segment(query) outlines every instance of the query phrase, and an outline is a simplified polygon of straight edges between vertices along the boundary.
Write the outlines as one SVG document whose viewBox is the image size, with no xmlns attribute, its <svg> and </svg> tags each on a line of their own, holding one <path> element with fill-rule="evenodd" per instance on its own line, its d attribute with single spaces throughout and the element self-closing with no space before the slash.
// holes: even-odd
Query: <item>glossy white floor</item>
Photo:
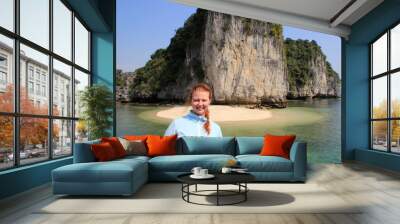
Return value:
<svg viewBox="0 0 400 224">
<path fill-rule="evenodd" d="M 356 163 L 347 163 L 345 164 L 328 164 L 312 165 L 308 173 L 308 181 L 322 186 L 346 200 L 351 200 L 362 201 L 367 205 L 359 214 L 241 214 L 122 214 L 38 214 L 33 212 L 39 207 L 37 206 L 53 199 L 49 185 L 43 186 L 33 190 L 8 199 L 0 202 L 0 223 L 23 223 L 36 224 L 40 223 L 44 224 L 57 223 L 95 223 L 120 224 L 137 223 L 144 224 L 151 223 L 153 224 L 160 223 L 164 224 L 191 223 L 207 224 L 228 223 L 232 224 L 243 223 L 249 224 L 256 223 L 375 223 L 383 224 L 390 223 L 400 223 L 400 173 L 394 173 L 360 164 Z"/>
</svg>

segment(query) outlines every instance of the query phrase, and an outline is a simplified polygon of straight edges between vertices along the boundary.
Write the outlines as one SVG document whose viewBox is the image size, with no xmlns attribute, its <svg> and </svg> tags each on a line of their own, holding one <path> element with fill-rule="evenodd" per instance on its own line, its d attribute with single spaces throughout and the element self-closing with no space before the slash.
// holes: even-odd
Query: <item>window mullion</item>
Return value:
<svg viewBox="0 0 400 224">
<path fill-rule="evenodd" d="M 53 124 L 52 120 L 53 112 L 53 65 L 53 59 L 52 55 L 49 55 L 49 62 L 48 81 L 49 85 L 48 86 L 48 95 L 49 101 L 48 99 L 49 108 L 48 112 L 50 117 L 48 120 L 48 145 L 49 159 L 53 159 L 53 137 L 52 139 L 53 131 Z M 53 0 L 49 0 L 49 48 L 50 52 L 53 52 Z"/>
<path fill-rule="evenodd" d="M 387 99 L 387 117 L 390 118 L 391 118 L 391 74 L 390 72 L 387 76 Z M 387 33 L 387 71 L 390 71 L 390 48 L 390 29 Z M 388 120 L 387 125 L 387 133 L 388 139 L 387 137 L 388 143 L 388 152 L 391 152 L 391 142 L 392 144 L 391 137 L 391 120 Z"/>
<path fill-rule="evenodd" d="M 20 104 L 19 106 L 20 96 L 20 46 L 19 39 L 15 37 L 14 42 L 14 70 L 13 68 L 14 74 L 14 112 L 19 114 L 20 110 Z M 20 133 L 20 118 L 15 116 L 14 117 L 14 127 L 13 131 L 14 131 L 13 137 L 14 141 L 14 166 L 20 166 L 20 156 L 19 152 L 20 138 L 19 139 Z M 20 20 L 19 18 L 20 0 L 14 0 L 14 29 L 17 35 L 19 35 Z"/>
<path fill-rule="evenodd" d="M 71 57 L 73 65 L 71 68 L 72 69 L 71 74 L 71 85 L 72 97 L 71 114 L 72 112 L 71 117 L 75 118 L 75 23 L 74 19 L 75 17 L 75 13 L 76 12 L 72 11 L 71 19 L 72 27 L 71 31 L 72 29 L 71 36 L 72 34 L 71 43 L 72 41 L 71 46 L 72 46 L 71 51 Z M 72 155 L 74 154 L 75 136 L 75 132 L 76 120 L 72 121 L 71 141 L 71 145 Z"/>
</svg>

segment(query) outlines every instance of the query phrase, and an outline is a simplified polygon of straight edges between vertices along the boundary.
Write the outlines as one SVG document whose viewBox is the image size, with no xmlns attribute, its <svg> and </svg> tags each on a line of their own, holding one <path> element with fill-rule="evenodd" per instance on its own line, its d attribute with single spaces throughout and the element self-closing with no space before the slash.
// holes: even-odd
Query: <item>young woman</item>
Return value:
<svg viewBox="0 0 400 224">
<path fill-rule="evenodd" d="M 190 103 L 192 107 L 189 113 L 182 117 L 173 120 L 165 132 L 165 136 L 177 134 L 177 138 L 184 136 L 195 136 L 218 137 L 222 137 L 221 129 L 218 124 L 210 120 L 210 113 L 208 108 L 211 102 L 212 96 L 212 90 L 207 84 L 201 83 L 192 87 L 191 91 L 188 98 L 188 103 Z"/>
</svg>

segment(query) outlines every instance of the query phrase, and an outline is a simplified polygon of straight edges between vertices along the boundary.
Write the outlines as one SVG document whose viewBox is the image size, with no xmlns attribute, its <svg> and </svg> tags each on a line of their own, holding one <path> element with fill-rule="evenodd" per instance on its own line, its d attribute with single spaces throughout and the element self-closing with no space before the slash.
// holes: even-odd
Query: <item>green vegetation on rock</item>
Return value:
<svg viewBox="0 0 400 224">
<path fill-rule="evenodd" d="M 130 87 L 131 91 L 130 95 L 141 98 L 155 98 L 157 93 L 164 87 L 172 83 L 175 83 L 178 78 L 185 77 L 187 72 L 184 67 L 184 61 L 186 57 L 186 49 L 195 47 L 201 43 L 204 31 L 206 11 L 198 9 L 196 13 L 189 17 L 184 24 L 184 26 L 176 30 L 176 34 L 171 40 L 170 45 L 165 49 L 158 49 L 151 57 L 144 67 L 135 70 L 136 76 L 132 86 Z M 204 71 L 202 71 L 200 61 L 196 61 L 194 66 L 197 77 L 204 77 Z"/>
<path fill-rule="evenodd" d="M 285 51 L 287 63 L 288 73 L 289 89 L 293 90 L 297 87 L 302 87 L 310 82 L 313 75 L 311 70 L 311 66 L 310 62 L 316 61 L 317 57 L 322 57 L 322 61 L 326 62 L 327 77 L 335 79 L 340 81 L 337 73 L 333 70 L 322 51 L 320 47 L 314 40 L 310 41 L 306 40 L 293 40 L 288 37 L 285 41 Z"/>
</svg>

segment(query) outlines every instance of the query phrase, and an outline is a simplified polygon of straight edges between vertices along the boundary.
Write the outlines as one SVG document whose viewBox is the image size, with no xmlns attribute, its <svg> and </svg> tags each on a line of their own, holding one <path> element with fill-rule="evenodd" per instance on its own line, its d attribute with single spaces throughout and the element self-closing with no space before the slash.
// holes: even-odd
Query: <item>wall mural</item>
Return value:
<svg viewBox="0 0 400 224">
<path fill-rule="evenodd" d="M 262 136 L 267 133 L 279 135 L 284 134 L 296 134 L 298 140 L 308 141 L 308 157 L 310 162 L 340 162 L 340 103 L 341 83 L 340 76 L 335 72 L 321 48 L 315 40 L 308 40 L 285 38 L 283 34 L 285 26 L 201 9 L 197 9 L 177 30 L 167 46 L 154 51 L 146 63 L 132 71 L 118 70 L 117 79 L 117 134 L 156 134 L 163 135 L 172 120 L 188 113 L 192 106 L 185 103 L 192 86 L 201 82 L 206 83 L 214 90 L 210 109 L 210 119 L 220 125 L 223 136 Z"/>
</svg>

